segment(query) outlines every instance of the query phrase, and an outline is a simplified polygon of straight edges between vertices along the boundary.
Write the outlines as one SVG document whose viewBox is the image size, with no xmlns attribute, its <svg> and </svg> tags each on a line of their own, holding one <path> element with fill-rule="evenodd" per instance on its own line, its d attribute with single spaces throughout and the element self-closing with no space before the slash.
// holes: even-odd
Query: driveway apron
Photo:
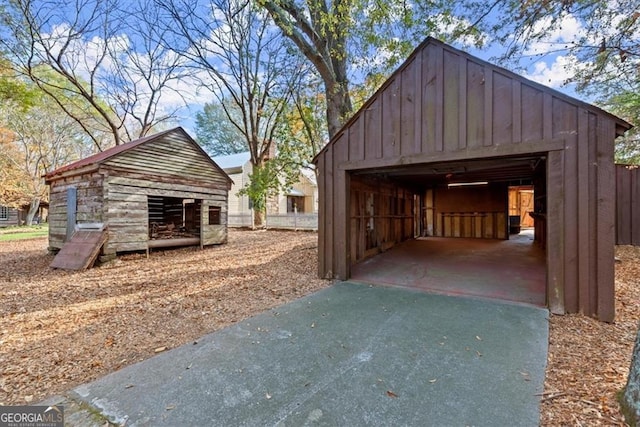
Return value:
<svg viewBox="0 0 640 427">
<path fill-rule="evenodd" d="M 548 346 L 548 311 L 537 307 L 503 303 L 480 299 L 436 295 L 411 290 L 342 282 L 321 291 L 266 312 L 206 336 L 194 343 L 177 348 L 74 389 L 68 398 L 90 406 L 112 421 L 130 426 L 435 426 L 535 426 L 539 424 L 539 404 L 542 391 Z"/>
</svg>

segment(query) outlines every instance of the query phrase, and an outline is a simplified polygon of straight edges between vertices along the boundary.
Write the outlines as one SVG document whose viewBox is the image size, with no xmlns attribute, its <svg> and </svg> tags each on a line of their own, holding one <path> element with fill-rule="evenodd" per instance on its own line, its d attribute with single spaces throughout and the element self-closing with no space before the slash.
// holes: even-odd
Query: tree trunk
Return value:
<svg viewBox="0 0 640 427">
<path fill-rule="evenodd" d="M 632 426 L 640 425 L 640 324 L 636 339 L 627 384 L 620 398 L 621 407 L 627 423 Z"/>
<path fill-rule="evenodd" d="M 332 139 L 338 132 L 350 117 L 352 112 L 352 106 L 348 90 L 348 85 L 347 81 L 325 81 L 325 83 L 327 102 L 327 119 L 329 138 Z"/>
<path fill-rule="evenodd" d="M 40 204 L 40 198 L 36 197 L 31 200 L 28 213 L 27 214 L 25 221 L 25 225 L 29 226 L 33 224 L 33 220 L 35 216 L 38 212 Z"/>
<path fill-rule="evenodd" d="M 253 212 L 254 217 L 253 220 L 253 224 L 254 228 L 258 229 L 259 228 L 263 228 L 264 224 L 264 214 L 261 210 L 254 209 Z"/>
</svg>

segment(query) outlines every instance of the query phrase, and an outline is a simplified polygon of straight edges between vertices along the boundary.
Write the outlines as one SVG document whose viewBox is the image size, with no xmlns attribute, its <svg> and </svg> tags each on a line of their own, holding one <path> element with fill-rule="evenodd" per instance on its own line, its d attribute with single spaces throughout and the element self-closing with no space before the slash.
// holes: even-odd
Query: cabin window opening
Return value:
<svg viewBox="0 0 640 427">
<path fill-rule="evenodd" d="M 221 207 L 217 206 L 210 206 L 209 209 L 209 220 L 208 224 L 211 225 L 220 225 L 221 223 Z"/>
<path fill-rule="evenodd" d="M 0 206 L 0 220 L 4 221 L 8 221 L 9 217 L 9 208 L 6 206 Z"/>
<path fill-rule="evenodd" d="M 287 213 L 305 213 L 305 196 L 293 196 L 289 195 L 287 198 Z"/>
</svg>

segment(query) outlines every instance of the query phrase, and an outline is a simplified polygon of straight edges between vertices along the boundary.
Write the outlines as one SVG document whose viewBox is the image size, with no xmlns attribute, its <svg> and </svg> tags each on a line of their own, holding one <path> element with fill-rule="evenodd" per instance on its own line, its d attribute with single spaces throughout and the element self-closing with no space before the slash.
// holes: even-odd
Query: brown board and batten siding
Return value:
<svg viewBox="0 0 640 427">
<path fill-rule="evenodd" d="M 620 245 L 631 245 L 640 246 L 640 166 L 616 164 L 616 243 Z"/>
<path fill-rule="evenodd" d="M 534 154 L 546 162 L 547 293 L 549 308 L 555 312 L 581 312 L 608 321 L 614 317 L 613 269 L 615 198 L 611 190 L 615 184 L 613 157 L 614 139 L 631 127 L 628 123 L 595 107 L 572 98 L 464 53 L 429 37 L 388 80 L 315 158 L 319 173 L 320 214 L 319 229 L 319 275 L 323 277 L 349 279 L 354 235 L 349 218 L 353 177 L 371 171 L 395 169 L 427 164 L 490 159 L 510 159 Z"/>
<path fill-rule="evenodd" d="M 182 128 L 177 128 L 119 146 L 60 169 L 47 176 L 51 189 L 53 207 L 49 215 L 56 220 L 50 225 L 50 248 L 60 248 L 66 239 L 67 204 L 66 195 L 67 188 L 74 187 L 77 194 L 77 222 L 96 222 L 106 224 L 108 232 L 108 239 L 102 253 L 108 257 L 120 252 L 146 250 L 150 247 L 150 200 L 171 199 L 174 205 L 178 200 L 181 210 L 183 202 L 193 200 L 200 217 L 196 224 L 199 234 L 196 238 L 201 246 L 226 242 L 227 202 L 231 181 L 227 174 L 215 164 Z M 217 209 L 216 224 L 209 224 L 209 207 Z M 161 242 L 163 246 L 171 246 L 170 242 Z"/>
</svg>

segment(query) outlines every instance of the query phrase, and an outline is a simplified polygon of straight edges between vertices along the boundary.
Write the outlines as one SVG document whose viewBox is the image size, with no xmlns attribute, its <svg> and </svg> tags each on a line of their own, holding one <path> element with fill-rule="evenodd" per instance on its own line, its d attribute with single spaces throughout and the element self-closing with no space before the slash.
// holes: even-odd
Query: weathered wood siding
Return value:
<svg viewBox="0 0 640 427">
<path fill-rule="evenodd" d="M 8 215 L 6 219 L 4 218 L 0 218 L 0 228 L 4 227 L 21 225 L 20 224 L 21 220 L 20 215 L 20 211 L 16 209 L 12 208 L 8 208 Z"/>
<path fill-rule="evenodd" d="M 147 250 L 149 238 L 149 196 L 183 199 L 194 199 L 202 206 L 220 206 L 222 213 L 221 224 L 203 229 L 204 223 L 194 225 L 200 231 L 201 245 L 226 242 L 228 190 L 231 184 L 226 174 L 208 159 L 206 155 L 183 130 L 178 129 L 163 133 L 161 137 L 137 145 L 111 156 L 106 156 L 94 165 L 83 165 L 84 169 L 91 168 L 93 172 L 81 174 L 73 169 L 65 170 L 60 177 L 51 178 L 50 231 L 50 247 L 61 248 L 65 238 L 67 211 L 66 190 L 70 187 L 77 187 L 77 222 L 102 222 L 108 226 L 108 239 L 103 250 L 105 256 L 110 257 L 118 252 Z"/>
<path fill-rule="evenodd" d="M 182 178 L 179 184 L 171 180 L 163 182 L 162 178 L 133 172 L 125 173 L 121 170 L 105 170 L 105 219 L 109 227 L 109 241 L 104 251 L 106 255 L 124 251 L 146 250 L 149 236 L 148 196 L 157 196 L 201 200 L 203 204 L 224 207 L 226 213 L 227 189 L 216 189 L 203 185 L 203 183 Z M 214 242 L 207 234 L 205 245 L 222 242 Z M 224 222 L 220 225 L 226 228 L 226 214 L 222 218 Z M 202 209 L 203 215 L 206 210 Z"/>
<path fill-rule="evenodd" d="M 49 225 L 49 248 L 54 249 L 61 249 L 66 240 L 67 230 L 67 189 L 76 188 L 77 203 L 76 212 L 76 223 L 104 223 L 104 192 L 103 187 L 105 177 L 96 170 L 88 173 L 65 177 L 54 181 L 50 185 L 50 197 L 48 221 Z"/>
<path fill-rule="evenodd" d="M 228 213 L 225 204 L 219 200 L 211 199 L 209 200 L 204 200 L 202 204 L 201 215 L 201 246 L 226 243 L 228 234 L 227 236 Z M 209 207 L 220 207 L 220 224 L 209 224 Z"/>
<path fill-rule="evenodd" d="M 169 183 L 184 184 L 189 185 L 195 182 L 201 186 L 213 189 L 228 189 L 228 183 L 225 176 L 221 170 L 217 171 L 199 148 L 188 142 L 186 135 L 177 132 L 164 136 L 160 139 L 139 146 L 106 160 L 103 164 L 114 171 L 120 169 L 125 173 L 134 173 L 136 177 Z"/>
<path fill-rule="evenodd" d="M 620 165 L 616 165 L 616 243 L 620 245 L 631 245 L 640 246 L 640 167 L 636 166 Z"/>
<path fill-rule="evenodd" d="M 320 211 L 319 232 L 319 276 L 347 279 L 349 275 L 349 222 L 348 213 L 351 172 L 415 164 L 542 153 L 547 159 L 547 266 L 549 306 L 556 312 L 582 312 L 610 322 L 614 317 L 613 264 L 614 236 L 615 178 L 613 160 L 614 139 L 625 123 L 600 110 L 482 61 L 432 39 L 427 39 L 360 110 L 316 158 L 319 174 Z"/>
</svg>

